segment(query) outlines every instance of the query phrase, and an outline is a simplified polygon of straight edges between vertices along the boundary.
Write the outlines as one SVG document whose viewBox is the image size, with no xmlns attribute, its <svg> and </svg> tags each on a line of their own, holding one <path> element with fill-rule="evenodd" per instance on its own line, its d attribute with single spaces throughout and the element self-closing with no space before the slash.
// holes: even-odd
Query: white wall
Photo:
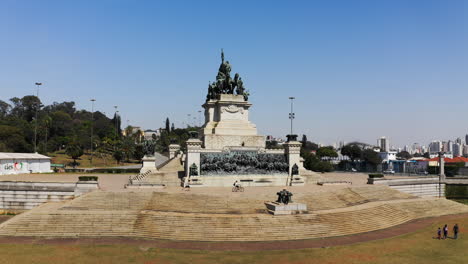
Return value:
<svg viewBox="0 0 468 264">
<path fill-rule="evenodd" d="M 51 172 L 50 163 L 50 159 L 36 159 L 32 160 L 22 159 L 17 159 L 15 160 L 0 160 L 0 175 L 29 173 L 32 170 L 33 173 L 40 173 Z"/>
</svg>

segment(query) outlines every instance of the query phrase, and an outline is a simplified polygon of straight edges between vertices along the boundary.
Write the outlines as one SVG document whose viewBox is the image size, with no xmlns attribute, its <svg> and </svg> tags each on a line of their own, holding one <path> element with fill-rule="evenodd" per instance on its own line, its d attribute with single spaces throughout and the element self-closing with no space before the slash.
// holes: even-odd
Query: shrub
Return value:
<svg viewBox="0 0 468 264">
<path fill-rule="evenodd" d="M 98 177 L 96 176 L 79 176 L 79 181 L 97 181 L 98 179 Z"/>
<path fill-rule="evenodd" d="M 369 176 L 368 174 L 369 178 L 382 178 L 385 176 L 383 174 L 375 173 L 373 174 L 369 174 Z"/>
<path fill-rule="evenodd" d="M 464 199 L 468 198 L 468 185 L 454 184 L 446 184 L 445 192 L 446 196 L 446 198 L 451 199 L 459 199 L 464 198 Z"/>
</svg>

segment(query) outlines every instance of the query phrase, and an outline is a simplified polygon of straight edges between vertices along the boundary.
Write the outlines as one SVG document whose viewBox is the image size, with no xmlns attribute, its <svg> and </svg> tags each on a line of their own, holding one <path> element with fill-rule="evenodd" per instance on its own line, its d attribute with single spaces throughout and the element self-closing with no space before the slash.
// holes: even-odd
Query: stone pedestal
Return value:
<svg viewBox="0 0 468 264">
<path fill-rule="evenodd" d="M 257 135 L 257 129 L 255 125 L 249 121 L 249 109 L 251 105 L 249 102 L 245 101 L 243 95 L 225 94 L 220 94 L 218 99 L 213 99 L 206 102 L 203 106 L 205 110 L 205 124 L 201 131 L 202 138 L 206 149 L 222 149 L 226 147 L 240 146 L 261 148 L 265 148 L 265 137 Z"/>
<path fill-rule="evenodd" d="M 180 145 L 176 144 L 170 144 L 168 148 L 169 148 L 169 159 L 171 159 L 175 157 L 179 151 L 180 149 Z"/>
<path fill-rule="evenodd" d="M 202 185 L 201 180 L 196 179 L 200 177 L 200 153 L 202 149 L 202 141 L 197 138 L 192 138 L 186 141 L 187 148 L 187 152 L 185 164 L 185 174 L 184 185 L 191 184 L 193 185 L 191 178 L 194 177 L 193 182 L 197 182 L 197 185 Z"/>
<path fill-rule="evenodd" d="M 288 180 L 286 183 L 287 186 L 298 185 L 304 185 L 305 183 L 304 179 L 300 176 L 301 167 L 303 167 L 300 155 L 300 150 L 302 145 L 300 142 L 296 141 L 289 141 L 285 143 L 284 142 L 285 152 L 288 158 L 289 168 L 289 175 Z"/>
<path fill-rule="evenodd" d="M 298 214 L 307 213 L 307 206 L 306 204 L 298 203 L 294 203 L 284 204 L 276 202 L 265 202 L 266 207 L 269 213 L 275 215 L 291 215 Z"/>
<path fill-rule="evenodd" d="M 144 156 L 142 160 L 143 164 L 142 169 L 141 167 L 140 173 L 147 173 L 145 172 L 151 171 L 151 173 L 154 173 L 158 171 L 156 167 L 155 158 L 154 156 Z"/>
</svg>

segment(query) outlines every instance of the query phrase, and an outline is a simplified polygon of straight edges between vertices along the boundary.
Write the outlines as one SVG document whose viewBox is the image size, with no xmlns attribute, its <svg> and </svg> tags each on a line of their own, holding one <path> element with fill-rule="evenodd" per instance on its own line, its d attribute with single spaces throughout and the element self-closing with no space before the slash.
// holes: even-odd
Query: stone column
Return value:
<svg viewBox="0 0 468 264">
<path fill-rule="evenodd" d="M 293 180 L 292 169 L 294 165 L 297 165 L 300 169 L 301 161 L 300 152 L 301 146 L 302 144 L 294 139 L 283 144 L 285 148 L 285 153 L 287 156 L 288 161 L 289 165 L 288 179 L 286 183 L 287 187 L 293 184 L 294 178 Z M 301 175 L 297 175 L 298 178 Z M 300 171 L 299 169 L 297 170 Z"/>
<path fill-rule="evenodd" d="M 169 147 L 169 159 L 171 159 L 175 157 L 180 149 L 180 145 L 176 144 L 170 144 Z"/>
</svg>

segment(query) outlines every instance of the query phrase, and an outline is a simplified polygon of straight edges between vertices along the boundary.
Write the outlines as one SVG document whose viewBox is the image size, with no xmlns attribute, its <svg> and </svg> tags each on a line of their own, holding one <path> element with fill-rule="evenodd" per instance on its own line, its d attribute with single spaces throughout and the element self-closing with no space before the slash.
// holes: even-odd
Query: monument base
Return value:
<svg viewBox="0 0 468 264">
<path fill-rule="evenodd" d="M 265 202 L 265 203 L 267 210 L 270 214 L 277 215 L 290 215 L 307 213 L 307 206 L 306 204 L 298 203 L 288 203 L 287 205 L 282 203 L 274 202 Z"/>
</svg>

